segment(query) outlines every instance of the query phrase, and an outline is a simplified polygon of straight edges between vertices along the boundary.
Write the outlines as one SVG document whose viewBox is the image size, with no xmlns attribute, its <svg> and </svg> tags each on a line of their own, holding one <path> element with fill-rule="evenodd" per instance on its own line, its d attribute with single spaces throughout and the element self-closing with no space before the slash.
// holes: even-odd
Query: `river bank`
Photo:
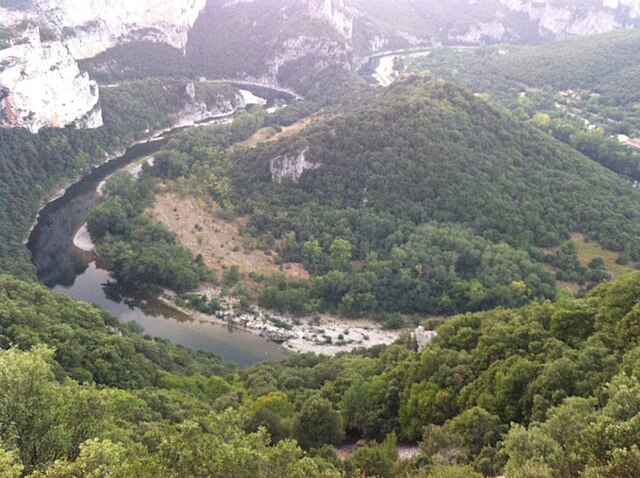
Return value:
<svg viewBox="0 0 640 478">
<path fill-rule="evenodd" d="M 249 332 L 282 345 L 286 350 L 298 353 L 306 353 L 311 352 L 324 355 L 334 355 L 341 352 L 347 352 L 357 348 L 368 348 L 378 345 L 389 345 L 400 338 L 402 330 L 384 330 L 378 322 L 365 319 L 350 319 L 324 314 L 313 318 L 309 317 L 297 318 L 272 314 L 255 307 L 251 312 L 240 312 L 236 310 L 231 300 L 222 300 L 224 309 L 215 315 L 210 315 L 177 305 L 179 300 L 174 292 L 166 291 L 159 299 L 159 302 L 196 321 L 229 326 Z M 74 246 L 85 252 L 91 252 L 95 247 L 85 225 L 74 236 Z M 220 291 L 213 288 L 205 288 L 199 292 L 209 297 L 219 297 Z"/>
<path fill-rule="evenodd" d="M 268 85 L 248 82 L 235 81 L 241 101 L 230 110 L 210 109 L 195 108 L 193 104 L 186 104 L 182 111 L 176 113 L 176 120 L 169 126 L 152 131 L 147 131 L 144 136 L 127 146 L 105 154 L 105 156 L 99 159 L 87 170 L 78 172 L 73 178 L 62 181 L 56 192 L 41 201 L 35 216 L 23 239 L 23 245 L 28 245 L 37 226 L 42 213 L 45 209 L 65 196 L 73 186 L 111 162 L 121 159 L 132 147 L 163 141 L 174 132 L 191 127 L 212 125 L 231 121 L 234 116 L 238 111 L 254 105 L 265 106 L 271 101 L 256 95 L 247 88 L 257 88 L 261 91 L 269 90 L 299 99 L 299 95 L 285 88 L 272 87 Z M 120 85 L 107 85 L 114 88 Z M 215 81 L 211 82 L 223 83 L 223 81 Z"/>
<path fill-rule="evenodd" d="M 310 317 L 297 318 L 273 314 L 256 307 L 250 312 L 237 311 L 232 300 L 221 300 L 222 310 L 215 315 L 211 315 L 178 305 L 179 298 L 174 292 L 166 291 L 158 300 L 163 304 L 196 321 L 229 326 L 249 332 L 282 345 L 286 350 L 298 353 L 306 353 L 311 352 L 324 355 L 334 355 L 341 352 L 347 352 L 357 348 L 368 348 L 379 345 L 389 345 L 400 338 L 402 330 L 386 330 L 376 321 L 365 319 L 347 319 L 327 314 Z M 74 235 L 74 246 L 85 252 L 91 252 L 95 247 L 85 225 Z M 199 293 L 206 295 L 208 299 L 220 297 L 220 290 L 210 287 L 201 289 Z"/>
<path fill-rule="evenodd" d="M 283 359 L 290 354 L 286 349 L 269 340 L 247 330 L 209 321 L 197 320 L 133 290 L 121 287 L 109 272 L 99 268 L 91 251 L 93 247 L 85 227 L 87 212 L 105 199 L 98 192 L 99 184 L 121 168 L 134 172 L 176 134 L 191 127 L 198 127 L 204 124 L 182 114 L 171 128 L 147 133 L 120 155 L 113 154 L 103 158 L 94 158 L 101 163 L 80 178 L 76 178 L 40 208 L 27 242 L 39 280 L 56 292 L 65 294 L 73 299 L 95 304 L 124 323 L 134 322 L 142 326 L 146 333 L 192 349 L 215 353 L 242 366 L 248 366 L 258 362 Z M 264 89 L 243 95 L 244 102 L 269 103 L 291 95 L 285 92 Z M 225 114 L 225 118 L 216 117 L 212 121 L 232 121 L 230 115 Z"/>
<path fill-rule="evenodd" d="M 178 305 L 179 299 L 176 294 L 167 290 L 159 299 L 165 305 L 173 308 L 195 320 L 227 325 L 248 331 L 267 339 L 281 344 L 287 350 L 298 353 L 315 353 L 323 355 L 334 355 L 341 352 L 348 352 L 358 348 L 369 348 L 379 345 L 389 345 L 397 341 L 405 330 L 386 330 L 378 323 L 369 319 L 350 319 L 324 314 L 313 317 L 295 317 L 273 314 L 254 306 L 251 311 L 239 311 L 231 299 L 220 298 L 221 308 L 214 316 Z M 220 291 L 214 288 L 204 288 L 199 292 L 209 298 L 220 296 Z"/>
</svg>

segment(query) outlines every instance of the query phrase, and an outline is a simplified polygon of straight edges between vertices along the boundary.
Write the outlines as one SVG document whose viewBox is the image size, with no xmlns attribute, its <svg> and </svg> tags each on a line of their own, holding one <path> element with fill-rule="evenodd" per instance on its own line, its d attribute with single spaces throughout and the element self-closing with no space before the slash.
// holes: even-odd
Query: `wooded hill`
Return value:
<svg viewBox="0 0 640 478">
<path fill-rule="evenodd" d="M 552 86 L 555 90 L 582 89 L 601 94 L 603 102 L 615 105 L 623 105 L 640 101 L 640 30 L 631 29 L 565 40 L 552 44 L 513 50 L 510 54 L 499 57 L 492 63 L 492 69 L 507 77 L 535 87 Z"/>
<path fill-rule="evenodd" d="M 281 253 L 285 260 L 302 260 L 317 277 L 322 290 L 310 293 L 331 307 L 343 306 L 353 312 L 373 310 L 447 312 L 521 303 L 531 296 L 554 297 L 555 282 L 540 262 L 548 258 L 538 249 L 559 246 L 574 232 L 580 232 L 610 249 L 639 257 L 640 208 L 637 194 L 630 184 L 545 133 L 498 110 L 464 90 L 440 81 L 413 77 L 375 94 L 355 112 L 339 115 L 295 137 L 235 154 L 226 169 L 234 188 L 224 199 L 233 203 L 239 214 L 252 214 L 251 232 L 286 239 Z M 297 183 L 291 180 L 273 181 L 270 169 L 274 158 L 295 158 L 303 151 L 306 163 L 320 166 L 304 172 Z M 331 251 L 337 239 L 348 242 L 346 257 L 358 264 L 337 265 Z"/>
</svg>

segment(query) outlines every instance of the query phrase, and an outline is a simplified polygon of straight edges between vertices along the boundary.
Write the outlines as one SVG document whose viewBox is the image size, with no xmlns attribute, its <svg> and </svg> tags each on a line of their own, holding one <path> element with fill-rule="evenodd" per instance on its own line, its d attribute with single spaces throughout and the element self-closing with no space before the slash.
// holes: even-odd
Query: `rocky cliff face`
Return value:
<svg viewBox="0 0 640 478">
<path fill-rule="evenodd" d="M 61 35 L 63 41 L 76 59 L 90 58 L 120 43 L 135 40 L 148 40 L 165 43 L 184 50 L 186 44 L 189 30 L 206 4 L 206 0 L 62 0 L 34 0 L 33 12 L 41 22 L 49 26 Z"/>
<path fill-rule="evenodd" d="M 312 18 L 317 18 L 327 22 L 331 26 L 346 39 L 351 39 L 353 34 L 354 11 L 348 8 L 343 0 L 312 0 L 309 4 L 309 13 Z"/>
<path fill-rule="evenodd" d="M 39 30 L 35 29 L 23 43 L 0 51 L 0 127 L 23 127 L 35 133 L 44 127 L 63 127 L 70 124 L 75 124 L 79 127 L 98 127 L 102 125 L 98 86 L 85 73 L 81 73 L 75 60 L 65 46 L 61 42 L 41 43 Z"/>
<path fill-rule="evenodd" d="M 640 25 L 640 0 L 424 0 L 420 3 L 409 0 L 389 0 L 388 8 L 371 11 L 369 3 L 364 0 L 347 0 L 353 4 L 357 12 L 357 35 L 360 39 L 364 36 L 373 51 L 406 47 L 417 44 L 436 45 L 441 43 L 474 45 L 501 42 L 528 43 L 556 40 L 572 36 L 596 34 L 620 28 Z M 394 23 L 387 22 L 390 17 Z"/>
<path fill-rule="evenodd" d="M 299 89 L 301 83 L 329 66 L 340 66 L 350 69 L 351 41 L 353 30 L 353 17 L 345 0 L 210 0 L 190 35 L 187 53 L 190 60 L 203 74 L 229 78 L 240 78 L 270 84 L 282 84 Z"/>
<path fill-rule="evenodd" d="M 640 13 L 640 1 L 634 0 L 603 0 L 601 4 L 588 2 L 562 3 L 538 0 L 499 0 L 510 12 L 524 14 L 537 26 L 540 37 L 544 39 L 556 39 L 574 36 L 601 33 L 633 24 Z M 518 33 L 510 28 L 512 35 Z"/>
<path fill-rule="evenodd" d="M 270 165 L 270 170 L 272 177 L 272 181 L 280 183 L 286 178 L 287 178 L 297 183 L 302 175 L 306 171 L 311 171 L 319 169 L 322 165 L 318 163 L 314 163 L 307 160 L 307 155 L 310 149 L 306 148 L 294 155 L 279 156 L 271 160 Z"/>
<path fill-rule="evenodd" d="M 167 43 L 177 48 L 185 49 L 189 31 L 207 0 L 51 0 L 32 0 L 20 3 L 20 7 L 0 8 L 0 25 L 14 35 L 0 52 L 0 127 L 24 127 L 35 133 L 44 126 L 61 127 L 72 124 L 82 127 L 99 127 L 102 123 L 97 85 L 79 70 L 76 60 L 89 58 L 119 44 L 139 40 Z M 29 31 L 24 32 L 24 25 L 28 25 Z"/>
<path fill-rule="evenodd" d="M 362 0 L 22 0 L 2 3 L 13 8 L 0 8 L 0 25 L 15 36 L 0 38 L 0 127 L 27 127 L 34 132 L 45 126 L 63 126 L 67 124 L 92 127 L 101 125 L 97 86 L 87 76 L 79 73 L 75 60 L 91 58 L 117 45 L 133 41 L 161 42 L 187 51 L 189 68 L 204 76 L 250 79 L 300 88 L 317 73 L 332 65 L 348 69 L 373 52 L 420 45 L 457 44 L 480 44 L 500 42 L 537 42 L 601 32 L 640 24 L 640 0 L 420 0 L 389 0 L 382 3 Z"/>
</svg>

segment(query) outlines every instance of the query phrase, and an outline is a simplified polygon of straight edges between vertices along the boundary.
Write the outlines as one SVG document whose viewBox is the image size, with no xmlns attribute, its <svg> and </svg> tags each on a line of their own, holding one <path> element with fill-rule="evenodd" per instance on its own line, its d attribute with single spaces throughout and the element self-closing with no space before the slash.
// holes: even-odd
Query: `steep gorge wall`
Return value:
<svg viewBox="0 0 640 478">
<path fill-rule="evenodd" d="M 79 127 L 98 127 L 102 125 L 98 86 L 85 74 L 80 72 L 76 60 L 92 57 L 119 44 L 132 41 L 143 40 L 165 43 L 181 49 L 185 49 L 189 31 L 207 0 L 30 0 L 10 8 L 0 8 L 0 26 L 14 34 L 0 51 L 0 127 L 24 127 L 35 133 L 44 127 L 61 127 L 73 124 Z"/>
<path fill-rule="evenodd" d="M 62 40 L 76 59 L 90 58 L 121 43 L 136 40 L 148 40 L 161 43 L 165 43 L 184 50 L 191 27 L 204 7 L 206 0 L 49 0 L 35 0 L 34 11 L 41 22 L 51 27 L 62 36 Z"/>
<path fill-rule="evenodd" d="M 203 13 L 197 21 L 190 35 L 187 53 L 193 67 L 204 75 L 231 78 L 240 78 L 268 84 L 282 84 L 296 88 L 308 78 L 332 65 L 347 69 L 351 68 L 351 38 L 353 30 L 353 17 L 344 0 L 210 0 Z"/>
</svg>

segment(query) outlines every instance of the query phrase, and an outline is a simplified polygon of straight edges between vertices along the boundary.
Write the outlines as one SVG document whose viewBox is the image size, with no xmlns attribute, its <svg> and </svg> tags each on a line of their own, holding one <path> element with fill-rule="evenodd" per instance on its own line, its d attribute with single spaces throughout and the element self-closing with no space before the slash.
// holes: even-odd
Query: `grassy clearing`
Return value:
<svg viewBox="0 0 640 478">
<path fill-rule="evenodd" d="M 232 146 L 229 150 L 233 151 L 237 148 L 253 148 L 262 143 L 274 141 L 296 134 L 304 129 L 315 119 L 318 119 L 322 117 L 315 118 L 307 117 L 289 126 L 283 128 L 282 127 L 280 133 L 272 127 L 266 127 L 259 130 L 251 137 L 244 141 Z"/>
<path fill-rule="evenodd" d="M 615 263 L 619 256 L 617 252 L 610 251 L 605 249 L 597 242 L 587 240 L 583 234 L 574 234 L 570 237 L 576 244 L 578 251 L 578 259 L 581 264 L 586 267 L 590 261 L 597 257 L 602 257 L 605 262 L 605 267 L 612 275 L 614 280 L 618 278 L 628 271 L 636 269 L 638 263 L 632 262 L 626 265 L 622 265 Z"/>
<path fill-rule="evenodd" d="M 212 208 L 207 206 L 203 201 L 191 196 L 182 197 L 175 193 L 167 192 L 156 195 L 153 207 L 149 212 L 154 219 L 162 223 L 177 236 L 179 244 L 191 250 L 195 255 L 201 254 L 206 265 L 220 273 L 234 266 L 238 267 L 244 283 L 254 286 L 255 282 L 250 276 L 252 274 L 256 277 L 275 274 L 281 272 L 293 280 L 308 280 L 310 276 L 301 264 L 276 264 L 276 254 L 274 250 L 264 250 L 257 247 L 256 241 L 242 235 L 240 231 L 247 221 L 247 217 L 235 219 L 231 221 L 220 219 Z"/>
</svg>

